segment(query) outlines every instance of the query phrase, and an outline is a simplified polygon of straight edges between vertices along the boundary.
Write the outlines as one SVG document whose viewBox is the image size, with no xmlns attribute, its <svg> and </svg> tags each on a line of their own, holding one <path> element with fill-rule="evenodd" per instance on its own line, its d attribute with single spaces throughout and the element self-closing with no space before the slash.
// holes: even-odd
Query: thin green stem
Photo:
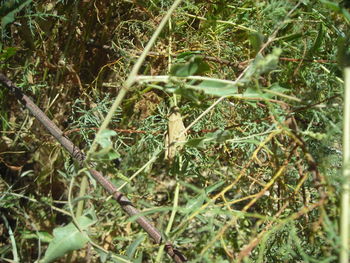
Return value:
<svg viewBox="0 0 350 263">
<path fill-rule="evenodd" d="M 180 186 L 179 188 L 179 183 L 177 183 L 174 195 L 174 200 L 172 212 L 169 220 L 168 223 L 165 233 L 166 237 L 170 232 L 175 218 L 176 213 L 178 209 L 179 192 Z M 164 249 L 165 245 L 163 243 L 159 248 L 157 256 L 155 261 L 156 263 L 161 262 L 164 253 Z"/>
<path fill-rule="evenodd" d="M 82 180 L 80 184 L 80 189 L 79 193 L 78 198 L 82 198 L 85 195 L 88 184 L 88 179 L 86 175 L 84 173 Z M 84 206 L 84 201 L 83 199 L 79 201 L 77 205 L 76 216 L 77 218 L 81 216 L 83 212 Z"/>
<path fill-rule="evenodd" d="M 139 71 L 148 53 L 151 49 L 159 35 L 169 19 L 171 15 L 177 7 L 181 2 L 183 0 L 176 0 L 170 8 L 167 13 L 164 17 L 154 33 L 140 56 L 136 62 L 126 81 L 124 83 L 108 113 L 100 127 L 92 144 L 87 154 L 87 160 L 89 160 L 91 153 L 95 152 L 99 138 L 103 130 L 106 129 L 113 116 L 114 113 L 121 103 L 127 92 L 132 86 L 135 82 Z"/>
</svg>

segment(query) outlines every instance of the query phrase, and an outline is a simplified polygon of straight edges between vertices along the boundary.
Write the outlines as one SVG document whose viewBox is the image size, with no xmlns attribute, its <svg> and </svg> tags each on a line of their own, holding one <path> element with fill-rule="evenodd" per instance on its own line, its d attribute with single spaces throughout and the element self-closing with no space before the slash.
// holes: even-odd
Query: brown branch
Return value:
<svg viewBox="0 0 350 263">
<path fill-rule="evenodd" d="M 81 150 L 74 145 L 64 134 L 45 114 L 45 113 L 38 108 L 29 97 L 22 93 L 22 91 L 11 82 L 4 74 L 0 73 L 0 83 L 16 96 L 17 99 L 33 114 L 35 118 L 41 122 L 44 126 L 61 144 L 73 157 L 81 166 L 84 166 L 85 155 L 81 151 Z M 152 225 L 152 224 L 145 216 L 139 215 L 140 212 L 136 209 L 128 198 L 124 196 L 122 192 L 118 191 L 116 187 L 105 177 L 100 172 L 93 169 L 89 169 L 90 173 L 96 180 L 120 205 L 125 212 L 131 217 L 136 215 L 136 221 L 151 237 L 159 245 L 163 243 L 162 236 L 159 230 Z M 185 262 L 186 259 L 182 253 L 175 249 L 171 243 L 166 242 L 165 249 L 168 255 L 177 263 Z"/>
</svg>

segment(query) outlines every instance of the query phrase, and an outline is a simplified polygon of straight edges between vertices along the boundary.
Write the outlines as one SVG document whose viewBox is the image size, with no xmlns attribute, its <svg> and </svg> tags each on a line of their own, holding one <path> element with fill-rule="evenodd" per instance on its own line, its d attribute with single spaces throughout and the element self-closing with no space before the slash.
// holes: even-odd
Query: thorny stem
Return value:
<svg viewBox="0 0 350 263">
<path fill-rule="evenodd" d="M 36 119 L 40 121 L 43 125 L 72 156 L 81 166 L 85 166 L 85 156 L 64 134 L 58 127 L 57 125 L 50 120 L 40 108 L 37 107 L 29 97 L 22 93 L 22 91 L 9 80 L 4 74 L 0 73 L 0 83 L 5 87 L 33 114 Z M 122 192 L 118 191 L 116 187 L 105 177 L 100 172 L 93 169 L 88 165 L 90 173 L 93 177 L 109 194 L 113 196 L 113 199 L 117 201 L 125 212 L 131 217 L 136 216 L 136 221 L 152 238 L 156 243 L 160 245 L 163 243 L 162 236 L 159 230 L 153 226 L 151 222 L 144 216 L 140 215 L 140 212 L 136 209 L 128 198 L 124 196 Z M 165 248 L 168 255 L 176 262 L 185 262 L 186 258 L 176 249 L 173 246 L 170 242 L 166 242 Z"/>
</svg>

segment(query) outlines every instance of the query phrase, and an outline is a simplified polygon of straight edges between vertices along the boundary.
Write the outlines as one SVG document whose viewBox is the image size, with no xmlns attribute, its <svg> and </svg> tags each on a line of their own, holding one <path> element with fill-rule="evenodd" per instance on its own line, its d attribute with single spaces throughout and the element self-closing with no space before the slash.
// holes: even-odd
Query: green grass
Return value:
<svg viewBox="0 0 350 263">
<path fill-rule="evenodd" d="M 137 72 L 131 71 L 173 1 L 148 1 L 118 1 L 107 7 L 103 1 L 43 1 L 31 3 L 20 9 L 16 5 L 12 7 L 16 12 L 14 19 L 2 29 L 2 42 L 0 48 L 0 69 L 29 95 L 46 114 L 65 131 L 74 143 L 95 159 L 105 175 L 119 187 L 125 182 L 117 173 L 130 177 L 139 172 L 122 190 L 186 256 L 192 262 L 337 262 L 340 249 L 339 229 L 342 152 L 342 109 L 343 99 L 342 68 L 338 62 L 342 47 L 337 44 L 349 29 L 346 16 L 331 9 L 332 5 L 303 0 L 291 14 L 298 1 L 245 1 L 234 3 L 230 1 L 183 1 L 171 17 L 171 29 L 166 25 Z M 72 222 L 70 204 L 75 212 L 83 175 L 71 159 L 34 119 L 2 88 L 0 98 L 1 105 L 2 139 L 0 146 L 1 175 L 0 188 L 0 255 L 2 259 L 31 262 L 43 257 L 54 229 Z M 90 256 L 92 263 L 103 259 L 95 243 L 110 253 L 107 262 L 119 262 L 116 257 L 139 262 L 171 262 L 135 223 L 131 221 L 94 181 L 90 179 L 90 184 L 86 193 L 83 214 L 97 218 L 87 232 L 92 242 L 71 255 L 67 261 L 78 262 Z M 172 162 L 165 161 L 165 135 L 173 104 L 179 106 L 185 127 L 191 126 L 187 133 L 187 141 Z M 116 169 L 114 161 L 96 159 L 94 152 L 102 148 L 96 135 L 118 94 L 117 111 L 112 114 L 108 127 L 116 132 L 108 145 L 112 147 L 104 157 L 120 156 L 120 164 Z M 230 95 L 217 102 L 228 88 L 220 80 L 230 81 Z M 160 80 L 156 76 L 169 76 L 169 60 L 173 77 Z M 68 191 L 72 191 L 72 204 L 68 203 Z M 210 84 L 201 81 L 204 77 L 212 78 Z M 123 87 L 128 89 L 124 97 L 120 95 Z M 137 77 L 137 73 L 145 76 L 142 81 Z"/>
</svg>

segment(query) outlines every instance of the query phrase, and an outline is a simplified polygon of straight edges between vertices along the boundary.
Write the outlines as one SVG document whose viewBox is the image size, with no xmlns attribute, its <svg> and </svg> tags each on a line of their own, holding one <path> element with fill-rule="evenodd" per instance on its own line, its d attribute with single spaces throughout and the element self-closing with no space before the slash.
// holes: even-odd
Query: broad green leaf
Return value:
<svg viewBox="0 0 350 263">
<path fill-rule="evenodd" d="M 100 135 L 97 139 L 97 143 L 103 148 L 96 152 L 95 152 L 91 155 L 92 159 L 97 160 L 104 161 L 102 160 L 107 161 L 114 160 L 120 157 L 119 153 L 113 148 L 113 143 L 111 137 L 118 135 L 115 131 L 107 129 L 106 129 L 102 131 Z"/>
<path fill-rule="evenodd" d="M 243 94 L 243 97 L 246 98 L 255 98 L 268 99 L 273 97 L 275 95 L 269 93 L 263 92 L 260 90 L 256 88 L 250 87 L 248 87 Z M 267 89 L 269 90 L 280 93 L 284 93 L 288 91 L 288 89 L 281 87 L 278 83 L 274 83 Z"/>
<path fill-rule="evenodd" d="M 132 261 L 134 262 L 132 263 L 142 263 L 143 255 L 143 254 L 144 253 L 140 252 L 138 257 Z"/>
<path fill-rule="evenodd" d="M 54 238 L 50 243 L 45 253 L 44 258 L 39 263 L 47 263 L 52 261 L 63 256 L 67 253 L 71 251 L 76 250 L 83 248 L 89 239 L 85 232 L 80 232 L 78 228 L 71 222 L 68 225 L 54 229 L 53 234 Z M 94 220 L 86 216 L 77 217 L 77 221 L 82 231 L 87 229 L 96 222 Z"/>
<path fill-rule="evenodd" d="M 205 63 L 201 57 L 195 56 L 190 59 L 187 63 L 181 64 L 177 64 L 173 65 L 170 71 L 170 75 L 180 77 L 187 77 L 193 75 L 199 75 L 204 73 L 210 70 L 209 66 L 206 62 Z"/>
<path fill-rule="evenodd" d="M 189 200 L 186 205 L 183 211 L 185 213 L 189 213 L 194 211 L 202 206 L 207 198 L 208 198 L 207 195 L 214 191 L 226 183 L 225 181 L 220 181 L 218 182 L 213 184 L 207 187 L 203 190 L 200 190 L 200 194 L 199 194 L 195 197 L 194 198 Z"/>
<path fill-rule="evenodd" d="M 243 94 L 243 97 L 246 98 L 261 98 L 263 97 L 263 93 L 259 90 L 255 88 L 251 87 L 248 87 Z"/>
<path fill-rule="evenodd" d="M 200 83 L 200 84 L 195 86 L 191 86 L 193 89 L 202 91 L 207 94 L 209 95 L 220 96 L 228 96 L 237 94 L 238 89 L 236 88 L 238 87 L 216 80 L 205 80 Z"/>
</svg>

